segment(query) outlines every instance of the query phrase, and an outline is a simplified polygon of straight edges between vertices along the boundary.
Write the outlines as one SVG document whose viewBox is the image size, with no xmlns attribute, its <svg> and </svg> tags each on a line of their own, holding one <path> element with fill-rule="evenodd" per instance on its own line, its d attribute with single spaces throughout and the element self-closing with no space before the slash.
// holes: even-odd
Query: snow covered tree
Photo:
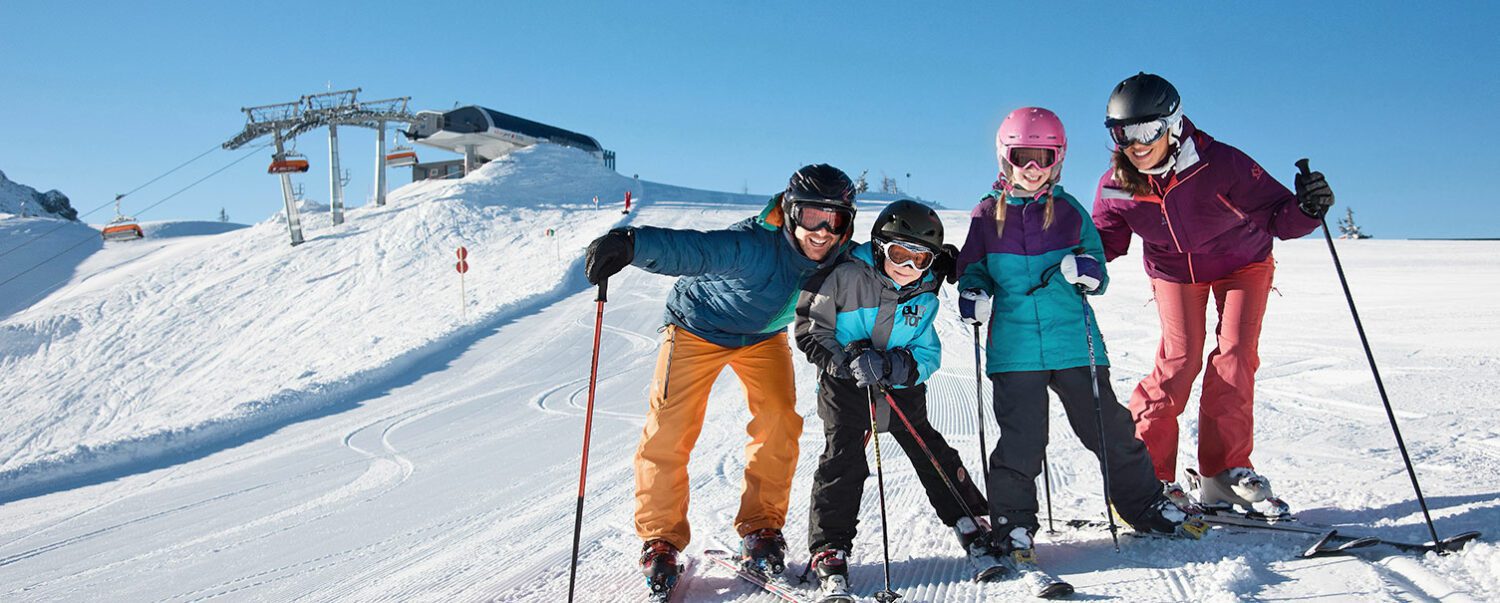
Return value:
<svg viewBox="0 0 1500 603">
<path fill-rule="evenodd" d="M 869 188 L 867 177 L 868 170 L 863 170 L 855 182 L 855 190 L 856 194 L 862 194 L 867 192 Z"/>
<path fill-rule="evenodd" d="M 1371 236 L 1362 232 L 1361 228 L 1355 224 L 1352 207 L 1346 207 L 1346 215 L 1338 220 L 1338 225 L 1340 233 L 1339 239 L 1364 239 L 1371 238 Z"/>
<path fill-rule="evenodd" d="M 896 178 L 889 177 L 882 174 L 881 185 L 881 192 L 884 193 L 897 194 L 901 193 L 898 182 Z"/>
</svg>

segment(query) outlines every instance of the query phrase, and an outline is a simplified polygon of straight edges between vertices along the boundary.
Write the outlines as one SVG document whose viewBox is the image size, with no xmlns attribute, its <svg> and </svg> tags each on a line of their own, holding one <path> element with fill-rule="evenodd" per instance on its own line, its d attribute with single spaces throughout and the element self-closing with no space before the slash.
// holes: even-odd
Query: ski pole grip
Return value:
<svg viewBox="0 0 1500 603">
<path fill-rule="evenodd" d="M 601 302 L 607 302 L 607 290 L 608 278 L 603 278 L 598 284 L 598 291 L 596 301 Z"/>
<path fill-rule="evenodd" d="M 1301 158 L 1295 162 L 1296 167 L 1297 167 L 1302 175 L 1306 175 L 1310 174 L 1309 159 L 1307 158 Z"/>
</svg>

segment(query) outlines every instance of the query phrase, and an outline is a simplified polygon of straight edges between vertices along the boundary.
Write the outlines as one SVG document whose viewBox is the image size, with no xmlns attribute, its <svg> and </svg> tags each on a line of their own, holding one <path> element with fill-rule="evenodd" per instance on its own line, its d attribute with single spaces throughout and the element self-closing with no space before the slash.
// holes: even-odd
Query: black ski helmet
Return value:
<svg viewBox="0 0 1500 603">
<path fill-rule="evenodd" d="M 884 208 L 876 219 L 871 231 L 871 239 L 881 241 L 900 240 L 921 245 L 935 252 L 941 251 L 943 243 L 943 226 L 939 217 L 933 209 L 915 201 L 902 199 L 891 203 Z"/>
<path fill-rule="evenodd" d="M 1168 117 L 1180 108 L 1180 98 L 1178 92 L 1172 84 L 1158 75 L 1141 72 L 1119 83 L 1112 92 L 1107 105 L 1106 128 L 1147 122 Z"/>
<path fill-rule="evenodd" d="M 842 208 L 854 212 L 855 186 L 846 173 L 828 164 L 814 164 L 802 167 L 790 177 L 788 186 L 782 196 L 781 208 L 784 214 L 790 217 L 792 204 L 798 202 L 808 202 Z"/>
</svg>

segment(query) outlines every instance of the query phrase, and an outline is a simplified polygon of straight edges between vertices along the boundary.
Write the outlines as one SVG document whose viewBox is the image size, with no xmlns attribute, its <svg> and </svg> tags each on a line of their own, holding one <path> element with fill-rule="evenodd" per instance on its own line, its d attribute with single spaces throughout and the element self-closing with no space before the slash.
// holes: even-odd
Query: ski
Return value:
<svg viewBox="0 0 1500 603">
<path fill-rule="evenodd" d="M 1382 545 L 1406 552 L 1424 553 L 1429 551 L 1442 553 L 1458 551 L 1466 544 L 1481 537 L 1481 533 L 1476 531 L 1465 532 L 1436 542 L 1416 543 L 1397 541 L 1376 537 L 1338 533 L 1334 527 L 1301 522 L 1294 517 L 1282 518 L 1270 518 L 1232 512 L 1219 511 L 1204 515 L 1204 520 L 1211 524 L 1258 529 L 1320 535 L 1319 543 L 1303 553 L 1303 557 L 1326 555 L 1353 549 Z M 1361 541 L 1365 543 L 1353 546 L 1346 544 L 1341 548 L 1325 546 L 1331 542 L 1355 543 Z"/>
<path fill-rule="evenodd" d="M 1378 539 L 1369 537 L 1355 538 L 1338 543 L 1340 539 L 1337 530 L 1330 530 L 1300 555 L 1304 558 L 1311 558 L 1320 556 L 1344 554 L 1354 549 L 1363 548 L 1380 544 Z"/>
<path fill-rule="evenodd" d="M 1003 558 L 1004 562 L 977 572 L 974 581 L 979 582 L 997 582 L 1022 581 L 1031 585 L 1033 596 L 1044 599 L 1053 599 L 1065 597 L 1074 594 L 1075 588 L 1069 583 L 1039 567 L 1035 562 L 1034 555 L 1027 553 L 1020 558 L 1009 556 Z"/>
<path fill-rule="evenodd" d="M 703 552 L 704 557 L 716 564 L 733 572 L 742 579 L 757 586 L 789 603 L 807 603 L 791 587 L 781 584 L 766 576 L 745 569 L 738 561 L 739 555 L 723 549 L 708 549 Z M 833 601 L 852 601 L 852 599 L 833 599 Z"/>
</svg>

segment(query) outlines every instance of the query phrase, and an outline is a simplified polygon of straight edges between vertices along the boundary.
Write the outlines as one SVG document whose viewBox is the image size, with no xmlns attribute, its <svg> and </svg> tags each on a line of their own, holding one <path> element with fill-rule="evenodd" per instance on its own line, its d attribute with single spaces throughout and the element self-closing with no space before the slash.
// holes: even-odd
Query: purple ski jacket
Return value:
<svg viewBox="0 0 1500 603">
<path fill-rule="evenodd" d="M 1237 148 L 1216 141 L 1183 117 L 1183 134 L 1173 171 L 1161 176 L 1150 176 L 1155 193 L 1138 197 L 1119 187 L 1108 170 L 1100 180 L 1092 213 L 1108 261 L 1128 253 L 1132 232 L 1143 239 L 1145 270 L 1150 277 L 1176 283 L 1202 283 L 1217 280 L 1244 266 L 1266 259 L 1271 253 L 1273 236 L 1284 240 L 1302 237 L 1317 228 L 1321 221 L 1301 213 L 1294 194 L 1268 174 L 1259 164 Z"/>
</svg>

